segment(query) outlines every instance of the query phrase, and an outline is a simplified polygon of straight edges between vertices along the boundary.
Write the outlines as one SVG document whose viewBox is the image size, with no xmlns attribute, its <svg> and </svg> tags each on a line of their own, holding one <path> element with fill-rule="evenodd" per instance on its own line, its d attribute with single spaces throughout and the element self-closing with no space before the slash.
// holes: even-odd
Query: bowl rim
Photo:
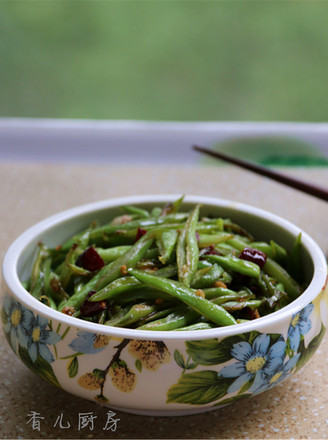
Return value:
<svg viewBox="0 0 328 440">
<path fill-rule="evenodd" d="M 302 294 L 288 305 L 278 311 L 255 320 L 233 326 L 219 327 L 207 330 L 179 331 L 160 331 L 140 330 L 114 327 L 86 321 L 66 315 L 47 306 L 36 299 L 25 289 L 18 278 L 17 265 L 21 255 L 29 244 L 36 236 L 44 233 L 63 222 L 68 220 L 94 211 L 108 209 L 130 204 L 164 203 L 178 199 L 182 194 L 151 194 L 147 195 L 128 196 L 106 199 L 81 205 L 62 211 L 43 220 L 33 225 L 15 239 L 8 249 L 5 255 L 2 268 L 4 281 L 14 296 L 26 307 L 48 318 L 69 326 L 77 327 L 79 331 L 84 331 L 116 337 L 134 339 L 161 340 L 193 340 L 217 338 L 222 338 L 255 330 L 259 332 L 294 315 L 315 299 L 325 286 L 327 279 L 327 265 L 325 257 L 318 244 L 303 230 L 289 221 L 264 209 L 236 201 L 199 195 L 185 196 L 184 202 L 194 204 L 198 203 L 220 207 L 227 207 L 259 217 L 276 224 L 296 236 L 302 232 L 302 242 L 309 253 L 313 262 L 314 270 L 311 282 Z"/>
</svg>

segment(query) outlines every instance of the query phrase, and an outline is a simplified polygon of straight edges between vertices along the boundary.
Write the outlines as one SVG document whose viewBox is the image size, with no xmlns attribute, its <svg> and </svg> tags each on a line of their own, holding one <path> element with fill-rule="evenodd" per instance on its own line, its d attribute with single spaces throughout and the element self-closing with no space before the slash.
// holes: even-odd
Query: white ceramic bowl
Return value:
<svg viewBox="0 0 328 440">
<path fill-rule="evenodd" d="M 2 310 L 3 329 L 13 350 L 26 366 L 44 379 L 75 395 L 124 411 L 140 414 L 159 415 L 182 415 L 212 410 L 269 389 L 301 368 L 318 348 L 328 323 L 327 265 L 323 254 L 319 247 L 307 234 L 291 223 L 268 212 L 235 202 L 197 196 L 185 198 L 184 208 L 189 209 L 197 203 L 202 203 L 202 214 L 226 217 L 244 226 L 259 240 L 273 239 L 289 249 L 298 233 L 302 232 L 303 256 L 308 287 L 300 297 L 278 312 L 244 324 L 207 330 L 179 332 L 154 332 L 110 327 L 79 320 L 53 310 L 32 297 L 23 287 L 20 281 L 28 278 L 38 241 L 42 241 L 49 246 L 55 246 L 96 220 L 103 222 L 119 214 L 119 206 L 130 204 L 148 208 L 178 199 L 176 195 L 149 195 L 101 201 L 68 210 L 44 220 L 23 233 L 10 247 L 5 257 L 3 267 L 4 290 Z"/>
</svg>

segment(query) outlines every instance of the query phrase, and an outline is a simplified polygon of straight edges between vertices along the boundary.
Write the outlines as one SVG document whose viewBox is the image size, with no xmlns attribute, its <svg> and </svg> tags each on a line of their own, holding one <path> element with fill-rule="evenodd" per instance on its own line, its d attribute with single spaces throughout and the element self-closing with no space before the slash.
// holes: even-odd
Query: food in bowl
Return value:
<svg viewBox="0 0 328 440">
<path fill-rule="evenodd" d="M 46 248 L 53 249 L 62 242 L 62 249 L 71 247 L 70 239 L 89 227 L 94 220 L 102 224 L 121 215 L 121 207 L 127 205 L 151 212 L 157 206 L 175 202 L 179 197 L 163 195 L 131 197 L 104 201 L 78 207 L 49 218 L 29 229 L 14 242 L 6 254 L 3 267 L 4 291 L 2 314 L 3 330 L 12 349 L 27 367 L 46 380 L 76 395 L 120 410 L 149 415 L 181 415 L 212 410 L 270 389 L 302 368 L 320 345 L 328 323 L 327 267 L 325 258 L 319 247 L 308 234 L 289 222 L 268 212 L 239 203 L 197 196 L 184 198 L 179 211 L 190 214 L 197 204 L 201 205 L 201 217 L 230 219 L 233 224 L 240 225 L 259 242 L 278 243 L 290 254 L 296 243 L 301 258 L 303 279 L 297 280 L 305 290 L 298 296 L 282 295 L 281 300 L 289 299 L 287 304 L 268 314 L 257 317 L 234 316 L 238 324 L 219 326 L 216 322 L 202 330 L 193 329 L 155 330 L 122 327 L 93 322 L 93 315 L 88 320 L 74 317 L 50 307 L 29 293 L 23 286 L 30 276 L 34 265 L 38 243 L 42 242 Z M 135 267 L 127 275 L 123 274 L 118 279 L 143 274 L 154 283 L 157 276 L 147 261 L 145 267 Z M 210 324 L 208 318 L 201 318 L 199 325 Z M 75 260 L 73 264 L 84 270 L 83 264 Z M 169 294 L 160 290 L 165 300 Z M 234 237 L 238 241 L 245 241 L 244 237 Z M 210 252 L 203 261 L 210 261 Z M 200 246 L 199 254 L 208 247 L 204 247 Z M 146 233 L 136 243 L 142 243 Z M 205 290 L 214 287 L 203 287 L 198 290 Z M 238 248 L 237 257 L 243 251 Z M 126 243 L 133 248 L 134 243 Z M 225 283 L 229 289 L 233 286 Z"/>
<path fill-rule="evenodd" d="M 269 243 L 255 241 L 252 235 L 240 225 L 221 217 L 201 217 L 201 207 L 198 203 L 188 212 L 180 212 L 183 196 L 175 201 L 149 210 L 134 206 L 123 206 L 121 215 L 111 218 L 102 226 L 93 221 L 90 226 L 54 248 L 49 248 L 41 242 L 29 280 L 23 284 L 35 298 L 55 309 L 72 316 L 106 325 L 156 331 L 165 330 L 202 330 L 219 326 L 232 325 L 261 317 L 280 309 L 299 296 L 303 290 L 297 279 L 302 281 L 301 234 L 297 236 L 290 253 L 272 239 Z M 287 268 L 294 276 L 289 275 Z"/>
</svg>

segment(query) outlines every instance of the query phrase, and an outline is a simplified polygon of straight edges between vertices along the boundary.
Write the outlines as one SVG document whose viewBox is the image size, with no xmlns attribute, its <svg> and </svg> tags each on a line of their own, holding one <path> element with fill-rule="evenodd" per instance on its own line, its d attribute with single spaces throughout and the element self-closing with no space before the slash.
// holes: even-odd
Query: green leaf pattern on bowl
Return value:
<svg viewBox="0 0 328 440">
<path fill-rule="evenodd" d="M 35 315 L 9 294 L 5 295 L 1 313 L 4 332 L 12 349 L 28 368 L 49 382 L 61 387 L 54 371 L 59 363 L 65 362 L 68 380 L 76 381 L 78 385 L 94 399 L 104 404 L 110 403 L 105 391 L 107 381 L 122 393 L 132 393 L 137 387 L 139 374 L 155 374 L 165 364 L 176 370 L 178 379 L 175 383 L 169 385 L 166 394 L 166 403 L 199 406 L 223 406 L 270 389 L 303 366 L 312 356 L 320 344 L 325 334 L 327 323 L 320 319 L 320 328 L 313 329 L 312 317 L 320 312 L 323 300 L 324 306 L 328 311 L 328 295 L 324 288 L 318 298 L 290 318 L 288 329 L 283 333 L 262 333 L 255 331 L 219 339 L 215 338 L 204 340 L 187 340 L 171 352 L 164 342 L 144 340 L 112 338 L 108 336 L 80 330 L 72 331 L 67 327 L 61 331 L 61 324 L 54 330 L 52 321 L 40 315 Z M 96 365 L 92 361 L 93 355 L 107 349 L 110 354 L 105 365 Z M 80 369 L 81 357 L 88 357 L 88 369 Z M 68 344 L 61 344 L 68 334 L 70 339 Z M 67 355 L 67 348 L 72 351 Z M 65 353 L 60 352 L 65 348 Z"/>
<path fill-rule="evenodd" d="M 188 362 L 192 361 L 194 368 L 198 366 L 216 366 L 215 370 L 203 370 L 190 373 L 186 371 L 183 354 L 176 350 L 174 358 L 178 366 L 183 369 L 181 376 L 177 383 L 171 386 L 167 394 L 167 403 L 181 403 L 193 405 L 202 405 L 206 403 L 211 403 L 215 405 L 225 405 L 249 396 L 268 390 L 302 367 L 312 356 L 320 344 L 324 336 L 326 328 L 321 322 L 321 330 L 306 346 L 304 337 L 312 329 L 312 322 L 310 316 L 314 309 L 312 302 L 291 318 L 286 338 L 281 334 L 264 334 L 255 331 L 225 338 L 221 340 L 215 338 L 206 340 L 186 341 L 186 352 L 189 356 Z M 323 290 L 322 295 L 327 296 Z"/>
</svg>

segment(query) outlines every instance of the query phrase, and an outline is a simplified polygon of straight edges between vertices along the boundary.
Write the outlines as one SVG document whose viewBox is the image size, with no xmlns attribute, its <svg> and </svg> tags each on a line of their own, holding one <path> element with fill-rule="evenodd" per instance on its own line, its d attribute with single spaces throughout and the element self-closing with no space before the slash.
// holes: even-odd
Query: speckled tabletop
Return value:
<svg viewBox="0 0 328 440">
<path fill-rule="evenodd" d="M 11 352 L 2 332 L 0 332 L 0 438 L 6 439 L 69 438 L 164 438 L 265 439 L 328 439 L 328 340 L 326 336 L 320 348 L 304 369 L 272 390 L 247 400 L 205 414 L 179 417 L 145 417 L 116 412 L 117 425 L 112 431 L 104 430 L 108 410 L 95 403 L 80 399 L 54 387 L 31 373 Z M 23 231 L 34 223 L 58 211 L 81 204 L 102 199 L 128 195 L 154 193 L 171 193 L 203 195 L 233 199 L 258 206 L 283 216 L 306 230 L 321 246 L 324 251 L 328 252 L 328 240 L 327 227 L 328 205 L 320 201 L 247 172 L 228 167 L 147 167 L 143 166 L 125 167 L 110 166 L 102 167 L 7 164 L 0 164 L 1 221 L 0 236 L 1 260 L 11 242 Z M 328 181 L 328 169 L 287 170 L 319 184 Z M 94 425 L 79 430 L 78 421 L 81 413 L 89 413 L 94 417 Z M 40 414 L 40 431 L 29 422 L 32 410 Z M 60 426 L 58 417 L 62 417 Z"/>
</svg>

